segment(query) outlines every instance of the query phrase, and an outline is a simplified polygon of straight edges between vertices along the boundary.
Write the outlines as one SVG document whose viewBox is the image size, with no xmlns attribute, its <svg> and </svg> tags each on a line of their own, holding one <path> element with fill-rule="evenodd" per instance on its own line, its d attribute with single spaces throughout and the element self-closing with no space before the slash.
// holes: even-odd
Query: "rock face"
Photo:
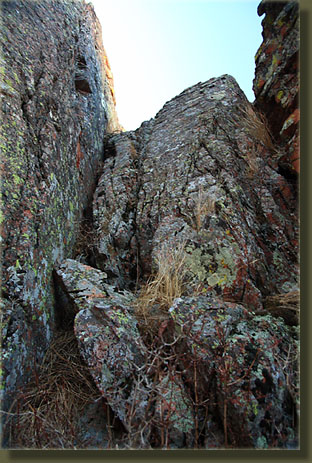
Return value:
<svg viewBox="0 0 312 463">
<path fill-rule="evenodd" d="M 299 172 L 299 131 L 298 127 L 299 117 L 298 99 L 299 81 L 298 75 L 299 57 L 299 6 L 297 1 L 281 2 L 272 2 L 263 0 L 258 7 L 258 12 L 260 16 L 265 13 L 262 23 L 263 29 L 263 41 L 256 55 L 256 67 L 253 87 L 256 99 L 254 104 L 266 116 L 273 136 L 278 144 L 285 152 L 280 161 L 280 167 L 283 172 L 290 177 Z"/>
<path fill-rule="evenodd" d="M 153 120 L 145 123 L 136 131 L 112 136 L 106 149 L 107 159 L 95 193 L 93 211 L 97 237 L 96 263 L 108 276 L 122 288 L 129 288 L 136 280 L 150 275 L 158 254 L 165 245 L 175 247 L 179 243 L 184 245 L 189 276 L 201 289 L 235 302 L 247 304 L 251 310 L 261 310 L 264 299 L 269 295 L 288 292 L 297 285 L 298 229 L 295 192 L 285 177 L 279 173 L 277 163 L 278 155 L 273 153 L 273 146 L 265 127 L 232 77 L 226 75 L 191 87 L 166 104 Z"/>
<path fill-rule="evenodd" d="M 45 352 L 53 333 L 66 329 L 78 342 L 79 352 L 100 394 L 78 417 L 82 442 L 90 438 L 97 448 L 109 448 L 112 438 L 110 413 L 118 422 L 123 448 L 297 448 L 298 372 L 298 222 L 296 182 L 297 116 L 297 4 L 261 2 L 258 14 L 265 12 L 263 42 L 256 56 L 255 105 L 251 105 L 233 77 L 224 75 L 190 87 L 167 103 L 152 120 L 143 123 L 136 131 L 122 132 L 115 114 L 112 75 L 100 39 L 100 28 L 91 6 L 81 1 L 48 1 L 3 2 L 3 78 L 0 91 L 4 124 L 1 136 L 4 213 L 1 217 L 3 250 L 3 360 L 5 391 L 3 409 L 9 409 L 14 391 L 24 383 Z M 79 221 L 86 217 L 90 228 L 79 233 Z M 267 116 L 272 136 L 258 110 Z"/>
<path fill-rule="evenodd" d="M 3 362 L 6 394 L 4 405 L 10 402 L 9 396 L 25 379 L 43 353 L 50 340 L 55 323 L 54 296 L 52 273 L 53 265 L 70 255 L 78 232 L 77 225 L 92 197 L 99 167 L 103 159 L 103 139 L 105 132 L 120 129 L 114 107 L 112 80 L 107 59 L 101 41 L 101 27 L 91 6 L 81 1 L 50 1 L 35 2 L 26 0 L 22 2 L 6 1 L 1 2 L 2 13 L 1 42 L 2 49 L 1 78 L 1 163 L 3 212 L 1 216 L 2 237 L 3 317 L 3 347 L 5 351 Z"/>
<path fill-rule="evenodd" d="M 131 446 L 138 447 L 180 448 L 184 446 L 219 447 L 294 448 L 297 444 L 296 430 L 297 382 L 297 328 L 289 328 L 281 318 L 265 315 L 266 300 L 274 295 L 285 299 L 296 291 L 298 283 L 298 227 L 295 192 L 287 178 L 278 172 L 279 153 L 263 123 L 232 77 L 226 75 L 191 87 L 165 105 L 156 117 L 135 131 L 110 136 L 106 145 L 104 169 L 95 192 L 93 204 L 95 263 L 103 273 L 74 261 L 66 261 L 57 272 L 79 312 L 75 319 L 75 329 L 81 351 L 100 390 L 127 430 Z M 156 271 L 157 266 L 169 266 L 168 279 L 174 272 L 175 250 L 179 250 L 185 272 L 184 293 L 162 312 L 159 305 L 151 300 L 145 313 L 148 324 L 157 319 L 153 341 L 146 339 L 138 313 L 132 309 L 141 301 L 130 296 L 133 289 Z M 94 273 L 115 288 L 111 294 L 89 276 Z M 118 291 L 125 291 L 127 296 L 122 303 L 118 302 Z"/>
<path fill-rule="evenodd" d="M 69 299 L 68 304 L 73 304 L 78 312 L 75 318 L 75 333 L 79 342 L 80 350 L 101 393 L 125 427 L 129 437 L 128 445 L 135 448 L 157 447 L 172 448 L 191 447 L 200 444 L 206 448 L 223 446 L 268 448 L 296 446 L 296 438 L 294 430 L 295 408 L 298 398 L 296 369 L 297 365 L 297 337 L 295 329 L 287 327 L 281 318 L 275 319 L 269 315 L 257 317 L 242 305 L 226 302 L 211 296 L 201 296 L 177 298 L 170 309 L 165 323 L 160 324 L 154 341 L 149 345 L 144 344 L 134 312 L 134 297 L 127 291 L 120 292 L 106 283 L 107 274 L 68 258 L 57 270 L 57 275 Z"/>
</svg>

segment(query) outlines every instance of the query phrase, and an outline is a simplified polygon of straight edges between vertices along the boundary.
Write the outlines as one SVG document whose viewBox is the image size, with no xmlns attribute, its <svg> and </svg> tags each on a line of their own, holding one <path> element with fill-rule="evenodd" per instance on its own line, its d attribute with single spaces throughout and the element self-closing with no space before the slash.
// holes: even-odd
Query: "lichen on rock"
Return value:
<svg viewBox="0 0 312 463">
<path fill-rule="evenodd" d="M 36 434 L 30 442 L 40 449 L 40 432 L 45 432 L 44 442 L 49 444 L 48 419 L 42 428 L 42 419 L 22 391 L 31 376 L 38 383 L 38 368 L 51 342 L 63 330 L 73 342 L 73 357 L 78 360 L 89 389 L 96 398 L 78 413 L 80 432 L 69 442 L 94 442 L 98 448 L 213 448 L 298 448 L 299 405 L 298 364 L 299 283 L 299 237 L 297 180 L 299 147 L 298 124 L 298 3 L 261 1 L 257 13 L 263 15 L 263 41 L 257 53 L 254 86 L 255 102 L 251 105 L 233 76 L 226 74 L 192 86 L 165 104 L 156 116 L 134 131 L 124 132 L 116 116 L 112 73 L 101 39 L 101 28 L 91 5 L 82 0 L 45 0 L 39 3 L 27 0 L 19 2 L 2 2 L 3 16 L 1 34 L 0 95 L 3 118 L 0 137 L 3 209 L 0 216 L 3 257 L 1 314 L 3 391 L 3 414 L 14 429 L 19 429 L 20 400 L 24 424 L 29 417 Z M 12 436 L 6 427 L 4 446 L 19 446 Z M 119 439 L 114 441 L 110 417 L 119 427 Z"/>
</svg>

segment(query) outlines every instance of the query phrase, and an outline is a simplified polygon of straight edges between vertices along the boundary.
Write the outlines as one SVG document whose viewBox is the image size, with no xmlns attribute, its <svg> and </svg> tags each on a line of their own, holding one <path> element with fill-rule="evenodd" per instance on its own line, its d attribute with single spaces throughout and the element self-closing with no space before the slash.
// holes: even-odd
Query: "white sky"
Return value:
<svg viewBox="0 0 312 463">
<path fill-rule="evenodd" d="M 256 13 L 259 0 L 91 0 L 101 24 L 103 32 L 103 43 L 109 59 L 113 75 L 119 121 L 127 131 L 138 128 L 142 122 L 155 116 L 165 103 L 192 85 L 226 73 L 231 75 L 236 79 L 250 101 L 254 100 L 252 85 L 255 67 L 254 56 L 262 41 L 261 30 L 261 20 Z"/>
</svg>

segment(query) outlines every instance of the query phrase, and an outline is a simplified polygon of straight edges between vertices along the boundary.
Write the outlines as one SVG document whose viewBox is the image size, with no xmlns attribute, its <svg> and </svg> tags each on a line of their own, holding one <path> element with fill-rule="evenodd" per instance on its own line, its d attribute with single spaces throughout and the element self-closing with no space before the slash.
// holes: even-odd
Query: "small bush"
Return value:
<svg viewBox="0 0 312 463">
<path fill-rule="evenodd" d="M 200 188 L 198 195 L 196 199 L 193 214 L 193 222 L 195 230 L 199 233 L 203 229 L 204 220 L 206 219 L 207 215 L 213 212 L 215 208 L 215 200 L 211 198 L 204 194 L 202 188 Z"/>
<path fill-rule="evenodd" d="M 299 290 L 295 290 L 290 292 L 281 294 L 270 296 L 266 298 L 264 304 L 264 308 L 272 315 L 276 317 L 282 317 L 288 325 L 292 326 L 294 325 L 298 325 L 299 321 L 300 299 L 300 294 Z"/>
<path fill-rule="evenodd" d="M 75 244 L 74 250 L 73 254 L 75 259 L 83 262 L 87 262 L 94 253 L 95 241 L 95 234 L 94 227 L 92 221 L 87 219 L 83 219 L 78 225 L 79 229 Z"/>
</svg>

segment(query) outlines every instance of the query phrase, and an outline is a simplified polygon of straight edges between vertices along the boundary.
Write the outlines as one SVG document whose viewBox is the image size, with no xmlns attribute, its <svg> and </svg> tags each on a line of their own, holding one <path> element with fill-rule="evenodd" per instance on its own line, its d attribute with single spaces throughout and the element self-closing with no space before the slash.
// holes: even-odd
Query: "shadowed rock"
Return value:
<svg viewBox="0 0 312 463">
<path fill-rule="evenodd" d="M 205 296 L 177 299 L 169 311 L 177 330 L 184 333 L 184 352 L 186 360 L 190 356 L 196 364 L 197 379 L 194 376 L 195 369 L 189 368 L 189 363 L 185 361 L 186 381 L 194 385 L 197 380 L 197 392 L 202 400 L 210 399 L 211 408 L 223 424 L 225 443 L 235 447 L 254 447 L 258 448 L 279 447 L 295 448 L 298 444 L 294 424 L 299 403 L 297 369 L 298 371 L 298 334 L 296 330 L 286 326 L 281 318 L 275 319 L 270 316 L 256 316 L 248 311 L 242 306 Z"/>
<path fill-rule="evenodd" d="M 273 136 L 280 147 L 284 150 L 284 154 L 279 161 L 280 171 L 296 184 L 296 173 L 299 173 L 299 121 L 300 115 L 298 105 L 299 81 L 299 5 L 297 1 L 279 2 L 262 1 L 257 8 L 260 16 L 265 14 L 262 24 L 263 30 L 263 41 L 256 54 L 256 61 L 255 78 L 253 82 L 253 88 L 255 95 L 255 105 L 266 116 Z"/>
<path fill-rule="evenodd" d="M 71 254 L 78 232 L 78 223 L 92 197 L 97 178 L 97 173 L 103 157 L 103 135 L 108 131 L 119 128 L 112 95 L 112 81 L 106 55 L 101 42 L 101 29 L 92 7 L 81 1 L 26 1 L 1 1 L 1 78 L 5 85 L 0 87 L 1 111 L 1 171 L 3 214 L 0 218 L 2 241 L 2 281 L 3 295 L 6 299 L 4 307 L 6 325 L 3 339 L 6 349 L 7 360 L 4 367 L 5 394 L 3 406 L 6 410 L 10 405 L 10 393 L 14 394 L 17 387 L 25 383 L 36 364 L 40 362 L 52 336 L 55 324 L 55 307 L 52 273 L 53 265 Z M 84 87 L 76 85 L 81 76 L 85 81 Z M 12 306 L 20 309 L 11 310 Z"/>
<path fill-rule="evenodd" d="M 67 258 L 56 271 L 59 280 L 69 300 L 75 307 L 77 312 L 74 327 L 80 350 L 101 393 L 125 427 L 131 439 L 131 444 L 149 448 L 149 438 L 154 422 L 167 422 L 165 426 L 167 436 L 162 440 L 162 445 L 173 444 L 179 446 L 183 445 L 185 434 L 192 435 L 194 424 L 190 400 L 185 393 L 183 385 L 179 378 L 157 370 L 156 352 L 149 352 L 141 338 L 133 312 L 134 295 L 126 291 L 119 292 L 112 286 L 105 283 L 106 275 L 96 269 Z"/>
</svg>

